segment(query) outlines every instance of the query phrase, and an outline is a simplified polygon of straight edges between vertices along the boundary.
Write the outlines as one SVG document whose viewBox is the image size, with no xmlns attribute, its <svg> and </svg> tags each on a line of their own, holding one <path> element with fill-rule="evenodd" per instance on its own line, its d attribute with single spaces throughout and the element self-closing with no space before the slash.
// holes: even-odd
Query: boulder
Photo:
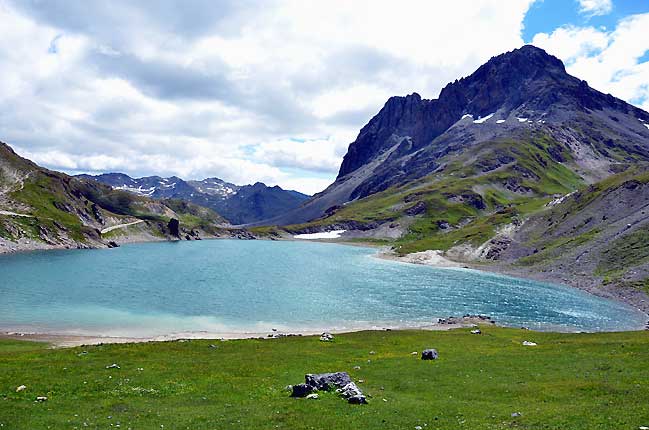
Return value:
<svg viewBox="0 0 649 430">
<path fill-rule="evenodd" d="M 363 395 L 355 395 L 357 396 L 353 396 L 347 399 L 349 404 L 367 404 L 367 401 L 365 396 Z"/>
<path fill-rule="evenodd" d="M 320 341 L 331 341 L 335 338 L 334 337 L 331 333 L 325 332 L 324 334 L 323 332 L 320 338 Z"/>
<path fill-rule="evenodd" d="M 318 390 L 322 390 L 326 391 L 335 388 L 342 388 L 353 381 L 346 372 L 337 372 L 333 373 L 313 374 L 304 375 L 306 384 L 313 387 Z"/>
<path fill-rule="evenodd" d="M 306 384 L 298 384 L 292 386 L 292 390 L 291 397 L 305 397 L 315 391 L 315 389 L 313 386 Z"/>
<path fill-rule="evenodd" d="M 354 396 L 362 395 L 362 391 L 360 389 L 354 382 L 350 382 L 343 387 L 336 390 L 340 395 L 346 399 L 348 399 Z"/>
<path fill-rule="evenodd" d="M 180 224 L 178 219 L 172 218 L 171 218 L 167 225 L 170 233 L 171 235 L 176 237 L 180 237 Z"/>
<path fill-rule="evenodd" d="M 438 353 L 436 349 L 426 349 L 422 352 L 421 359 L 424 360 L 434 360 L 438 358 Z"/>
</svg>

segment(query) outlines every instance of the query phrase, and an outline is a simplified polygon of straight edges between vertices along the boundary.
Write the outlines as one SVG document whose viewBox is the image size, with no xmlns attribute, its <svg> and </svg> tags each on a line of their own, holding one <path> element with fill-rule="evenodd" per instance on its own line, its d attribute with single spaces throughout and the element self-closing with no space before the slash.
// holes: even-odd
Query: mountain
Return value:
<svg viewBox="0 0 649 430">
<path fill-rule="evenodd" d="M 299 206 L 310 197 L 296 191 L 284 190 L 277 186 L 269 187 L 262 183 L 251 185 L 240 186 L 229 183 L 217 178 L 209 178 L 199 181 L 185 181 L 177 177 L 164 178 L 157 176 L 134 178 L 121 173 L 108 173 L 95 176 L 87 175 L 77 175 L 81 178 L 94 180 L 109 185 L 114 188 L 157 199 L 164 198 L 180 199 L 213 209 L 233 224 L 244 224 L 257 222 L 280 215 Z"/>
<path fill-rule="evenodd" d="M 538 48 L 528 45 L 519 49 L 494 57 L 469 76 L 449 84 L 441 91 L 438 99 L 426 100 L 416 93 L 403 97 L 392 97 L 360 132 L 344 157 L 338 176 L 333 184 L 299 208 L 268 222 L 280 225 L 303 223 L 322 216 L 338 207 L 384 191 L 392 187 L 401 187 L 432 175 L 459 175 L 464 178 L 500 172 L 501 176 L 491 188 L 501 194 L 512 194 L 502 202 L 534 192 L 540 196 L 573 190 L 578 184 L 590 183 L 604 178 L 637 161 L 646 161 L 649 157 L 649 114 L 614 97 L 590 88 L 586 82 L 567 74 L 561 61 Z M 544 178 L 556 182 L 552 188 L 535 187 L 547 172 L 533 172 L 537 167 L 544 171 L 546 164 L 560 170 L 571 178 Z M 472 189 L 469 194 L 485 199 L 486 193 Z M 462 167 L 455 161 L 463 158 Z"/>
<path fill-rule="evenodd" d="M 45 169 L 17 155 L 8 145 L 0 142 L 0 253 L 9 251 L 48 248 L 80 248 L 114 246 L 118 243 L 137 240 L 198 239 L 205 237 L 247 235 L 237 229 L 231 229 L 223 218 L 212 210 L 193 204 L 171 199 L 157 200 L 113 188 L 95 181 L 90 181 Z"/>
<path fill-rule="evenodd" d="M 402 256 L 415 253 L 425 260 L 431 251 L 443 257 L 489 270 L 572 284 L 598 293 L 641 297 L 632 303 L 648 311 L 646 296 L 639 292 L 649 290 L 649 113 L 616 98 L 590 88 L 586 82 L 568 74 L 560 60 L 531 45 L 492 58 L 469 76 L 446 85 L 437 99 L 425 100 L 417 94 L 390 98 L 350 145 L 334 183 L 295 210 L 269 221 L 290 234 L 345 229 L 343 238 L 391 245 L 394 252 Z"/>
</svg>

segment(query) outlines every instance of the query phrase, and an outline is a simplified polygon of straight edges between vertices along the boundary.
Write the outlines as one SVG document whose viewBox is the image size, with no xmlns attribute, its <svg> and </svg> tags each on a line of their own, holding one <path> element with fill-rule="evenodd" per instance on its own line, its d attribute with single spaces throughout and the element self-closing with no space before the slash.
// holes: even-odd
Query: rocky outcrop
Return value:
<svg viewBox="0 0 649 430">
<path fill-rule="evenodd" d="M 316 391 L 329 391 L 334 390 L 351 404 L 363 404 L 367 403 L 366 398 L 356 384 L 352 381 L 350 376 L 345 372 L 337 372 L 333 373 L 311 374 L 305 375 L 305 383 L 291 386 L 291 397 L 307 397 Z"/>
</svg>

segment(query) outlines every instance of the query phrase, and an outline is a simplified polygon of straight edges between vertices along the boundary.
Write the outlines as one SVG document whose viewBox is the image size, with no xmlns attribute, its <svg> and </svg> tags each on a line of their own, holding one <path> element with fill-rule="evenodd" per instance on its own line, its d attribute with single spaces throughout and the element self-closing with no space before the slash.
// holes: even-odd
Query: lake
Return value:
<svg viewBox="0 0 649 430">
<path fill-rule="evenodd" d="M 283 331 L 344 330 L 391 327 L 417 327 L 450 315 L 477 314 L 489 315 L 502 324 L 542 330 L 575 331 L 605 331 L 637 329 L 645 324 L 646 315 L 624 304 L 596 297 L 572 288 L 463 269 L 441 269 L 378 259 L 374 249 L 326 243 L 279 241 L 206 240 L 198 242 L 164 242 L 127 245 L 116 249 L 50 251 L 0 256 L 0 330 L 47 333 L 144 337 L 167 335 L 217 335 L 221 333 L 268 332 L 273 328 Z"/>
</svg>

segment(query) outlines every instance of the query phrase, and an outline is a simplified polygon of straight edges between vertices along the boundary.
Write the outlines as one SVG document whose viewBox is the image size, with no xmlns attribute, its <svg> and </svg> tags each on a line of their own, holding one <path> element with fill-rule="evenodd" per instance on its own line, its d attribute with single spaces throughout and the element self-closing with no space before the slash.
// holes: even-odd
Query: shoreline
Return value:
<svg viewBox="0 0 649 430">
<path fill-rule="evenodd" d="M 265 331 L 243 332 L 230 331 L 218 332 L 191 332 L 163 335 L 138 337 L 132 336 L 109 336 L 38 332 L 4 331 L 0 332 L 0 340 L 14 340 L 40 342 L 48 343 L 54 348 L 64 348 L 88 345 L 136 343 L 200 340 L 211 340 L 220 341 L 254 339 L 263 340 L 269 340 L 287 337 L 319 336 L 326 332 L 336 335 L 366 331 L 398 331 L 411 330 L 434 331 L 445 331 L 462 328 L 475 328 L 480 324 L 504 327 L 488 317 L 480 316 L 448 317 L 442 322 L 433 322 L 417 325 L 399 325 L 383 327 L 372 326 L 334 330 L 317 330 L 313 329 L 301 330 L 276 331 L 272 329 Z"/>
<path fill-rule="evenodd" d="M 638 330 L 649 330 L 649 296 L 642 291 L 612 286 L 597 285 L 591 277 L 584 277 L 570 280 L 559 274 L 551 274 L 547 272 L 535 272 L 516 267 L 506 266 L 499 264 L 480 264 L 454 261 L 444 256 L 441 251 L 431 250 L 399 256 L 385 247 L 376 254 L 376 258 L 404 263 L 422 265 L 439 268 L 461 268 L 497 274 L 548 283 L 563 285 L 583 291 L 592 295 L 626 304 L 643 313 L 647 320 L 646 325 Z"/>
<path fill-rule="evenodd" d="M 400 256 L 394 253 L 390 247 L 369 242 L 351 242 L 339 239 L 326 239 L 304 240 L 288 237 L 271 238 L 258 236 L 255 240 L 280 241 L 291 241 L 313 243 L 326 243 L 367 248 L 376 251 L 371 257 L 401 263 L 423 265 L 431 267 L 453 269 L 467 269 L 568 286 L 599 297 L 623 303 L 630 306 L 644 314 L 646 321 L 645 326 L 639 326 L 634 331 L 649 330 L 649 296 L 636 290 L 630 292 L 620 288 L 599 288 L 592 279 L 580 279 L 576 282 L 551 276 L 546 272 L 534 272 L 515 267 L 511 267 L 500 264 L 480 264 L 454 261 L 444 256 L 442 251 L 430 250 Z M 0 339 L 10 339 L 29 340 L 50 343 L 56 347 L 67 347 L 105 343 L 130 343 L 175 341 L 183 339 L 232 339 L 271 338 L 281 332 L 245 332 L 233 331 L 209 333 L 195 332 L 142 337 L 124 336 L 112 336 L 40 332 L 9 332 L 0 329 Z M 476 325 L 474 321 L 453 325 L 432 323 L 419 326 L 400 325 L 384 328 L 373 326 L 329 331 L 335 334 L 371 330 L 447 330 Z M 4 252 L 0 246 L 0 256 L 23 253 L 67 249 L 62 247 L 54 247 L 44 244 L 43 248 Z M 298 336 L 313 336 L 321 334 L 322 330 L 301 330 L 285 335 Z M 129 241 L 122 244 L 140 243 L 173 242 L 173 240 L 153 240 Z M 203 240 L 242 240 L 233 237 L 213 236 Z M 96 249 L 109 249 L 98 246 Z"/>
</svg>

